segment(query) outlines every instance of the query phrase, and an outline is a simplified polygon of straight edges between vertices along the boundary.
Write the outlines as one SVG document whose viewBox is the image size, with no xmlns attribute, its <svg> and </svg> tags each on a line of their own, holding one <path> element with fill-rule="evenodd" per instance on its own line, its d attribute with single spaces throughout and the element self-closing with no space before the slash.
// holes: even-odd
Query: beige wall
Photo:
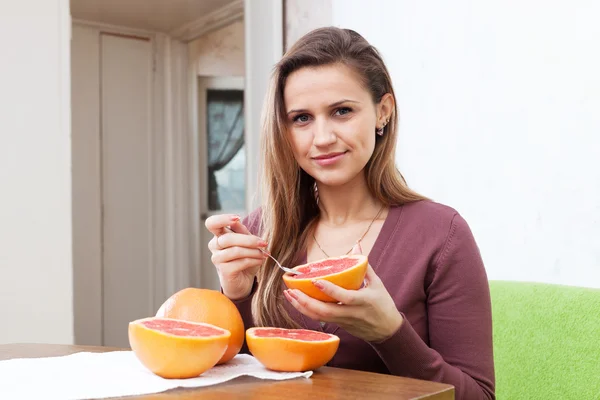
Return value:
<svg viewBox="0 0 600 400">
<path fill-rule="evenodd" d="M 69 47 L 69 4 L 67 0 L 20 0 L 3 2 L 0 14 L 0 46 L 3 60 L 0 64 L 0 302 L 0 343 L 31 342 L 73 343 L 73 302 L 71 220 L 71 173 Z"/>
<path fill-rule="evenodd" d="M 326 26 L 332 25 L 332 5 L 331 0 L 284 0 L 285 12 L 285 38 L 284 45 L 286 50 L 297 40 L 303 35 L 316 28 Z"/>
<path fill-rule="evenodd" d="M 190 44 L 190 54 L 194 57 L 197 67 L 197 74 L 203 76 L 245 76 L 245 61 L 244 24 L 243 20 L 239 20 L 218 30 L 206 34 L 191 43 Z"/>
</svg>

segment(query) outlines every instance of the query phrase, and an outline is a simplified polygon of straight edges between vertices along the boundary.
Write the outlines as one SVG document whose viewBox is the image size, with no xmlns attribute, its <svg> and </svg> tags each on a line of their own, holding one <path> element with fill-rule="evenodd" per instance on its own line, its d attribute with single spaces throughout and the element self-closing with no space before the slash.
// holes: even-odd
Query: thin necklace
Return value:
<svg viewBox="0 0 600 400">
<path fill-rule="evenodd" d="M 379 217 L 385 206 L 386 205 L 382 205 L 382 206 L 377 214 L 371 222 L 367 228 L 367 229 L 363 234 L 358 240 L 356 243 L 360 243 L 366 235 L 375 221 Z M 313 231 L 312 235 L 315 242 L 319 248 L 323 253 L 326 257 L 330 257 L 319 244 L 315 236 Z M 349 251 L 345 253 L 347 255 L 351 252 L 354 247 L 354 245 Z"/>
</svg>

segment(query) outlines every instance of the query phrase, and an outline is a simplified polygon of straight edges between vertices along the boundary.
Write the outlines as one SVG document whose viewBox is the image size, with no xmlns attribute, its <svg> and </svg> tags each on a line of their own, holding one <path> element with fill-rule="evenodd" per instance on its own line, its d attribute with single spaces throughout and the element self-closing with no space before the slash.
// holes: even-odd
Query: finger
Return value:
<svg viewBox="0 0 600 400">
<path fill-rule="evenodd" d="M 298 305 L 297 309 L 307 315 L 311 315 L 322 321 L 334 322 L 339 319 L 347 316 L 349 307 L 333 303 L 323 302 L 313 298 L 296 289 L 292 289 L 287 291 L 296 301 Z"/>
<path fill-rule="evenodd" d="M 258 250 L 235 246 L 236 247 L 229 247 L 222 250 L 218 250 L 212 255 L 211 259 L 215 265 L 218 264 L 231 262 L 239 259 L 250 258 L 263 261 L 267 257 L 263 253 Z"/>
<path fill-rule="evenodd" d="M 222 249 L 218 241 L 219 239 L 220 241 L 220 237 L 216 236 L 212 236 L 214 237 L 208 242 L 208 248 L 213 254 L 218 251 Z"/>
<path fill-rule="evenodd" d="M 262 261 L 254 258 L 241 258 L 236 260 L 225 263 L 215 264 L 220 273 L 226 275 L 230 275 L 238 273 L 254 268 L 258 268 L 262 265 Z"/>
<path fill-rule="evenodd" d="M 316 280 L 312 282 L 315 286 L 325 294 L 333 298 L 339 302 L 346 305 L 355 305 L 363 303 L 362 295 L 359 291 L 353 290 L 348 290 L 334 284 L 328 281 L 324 280 Z"/>
<path fill-rule="evenodd" d="M 234 221 L 233 223 L 229 225 L 232 231 L 238 233 L 248 235 L 252 235 L 252 234 L 247 228 L 245 225 L 243 225 L 241 221 Z"/>
<path fill-rule="evenodd" d="M 212 233 L 217 236 L 221 235 L 227 232 L 225 228 L 235 223 L 239 222 L 240 218 L 239 216 L 232 214 L 220 214 L 218 215 L 212 215 L 207 218 L 205 222 L 205 227 Z"/>
<path fill-rule="evenodd" d="M 284 295 L 288 301 L 292 304 L 292 306 L 296 309 L 301 313 L 310 318 L 317 321 L 324 321 L 320 316 L 308 309 L 300 303 L 295 295 L 289 290 L 285 290 Z"/>
<path fill-rule="evenodd" d="M 381 285 L 382 285 L 382 282 L 378 275 L 375 272 L 370 264 L 368 264 L 366 273 L 365 278 L 365 287 L 371 286 L 370 287 Z"/>
<path fill-rule="evenodd" d="M 234 233 L 225 233 L 225 234 L 218 236 L 218 242 L 215 238 L 214 244 L 216 249 L 220 250 L 235 246 L 240 247 L 244 247 L 253 249 L 262 248 L 266 248 L 267 244 L 264 240 L 259 237 L 252 235 L 248 234 Z"/>
<path fill-rule="evenodd" d="M 357 241 L 352 249 L 351 254 L 356 255 L 362 255 L 362 248 L 360 244 L 360 241 Z M 365 287 L 367 287 L 367 280 L 365 279 L 362 284 L 361 289 Z"/>
</svg>

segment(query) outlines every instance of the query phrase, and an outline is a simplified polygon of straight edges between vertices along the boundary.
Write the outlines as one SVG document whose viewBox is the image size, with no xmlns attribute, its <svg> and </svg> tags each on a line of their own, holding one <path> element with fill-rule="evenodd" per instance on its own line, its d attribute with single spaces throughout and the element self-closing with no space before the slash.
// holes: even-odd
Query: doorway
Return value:
<svg viewBox="0 0 600 400">
<path fill-rule="evenodd" d="M 200 148 L 206 149 L 200 155 L 200 169 L 204 175 L 200 180 L 201 225 L 203 225 L 210 215 L 229 213 L 242 215 L 246 213 L 246 172 L 247 158 L 244 130 L 244 77 L 198 77 L 198 112 Z M 204 287 L 216 290 L 220 288 L 216 270 L 211 267 L 211 252 L 205 251 L 202 257 L 202 265 L 209 267 L 201 269 L 200 281 Z M 201 246 L 206 249 L 213 235 L 204 228 L 201 235 Z"/>
<path fill-rule="evenodd" d="M 222 28 L 212 23 L 211 31 L 203 32 L 202 23 L 208 15 L 227 11 L 236 18 L 227 17 L 222 21 L 223 27 L 243 19 L 243 4 L 226 0 L 197 2 L 165 0 L 115 2 L 103 0 L 72 0 L 72 115 L 74 283 L 75 338 L 77 343 L 122 347 L 128 347 L 127 326 L 129 321 L 153 315 L 168 295 L 186 286 L 206 286 L 196 271 L 197 264 L 190 255 L 194 238 L 189 234 L 190 226 L 186 224 L 192 199 L 187 189 L 194 172 L 203 177 L 207 174 L 191 169 L 190 143 L 198 133 L 190 129 L 189 118 L 198 114 L 189 110 L 190 76 L 195 61 L 188 56 L 189 45 Z M 197 25 L 195 39 L 190 32 L 192 22 Z"/>
<path fill-rule="evenodd" d="M 186 0 L 71 0 L 72 30 L 71 55 L 74 322 L 75 344 L 128 347 L 127 328 L 128 321 L 153 315 L 165 299 L 180 289 L 191 286 L 218 289 L 218 281 L 206 246 L 209 241 L 203 221 L 210 213 L 233 212 L 244 215 L 251 210 L 250 196 L 256 189 L 259 114 L 272 65 L 282 54 L 282 32 L 267 26 L 282 26 L 282 0 L 211 0 L 191 2 Z M 216 72 L 204 73 L 201 67 L 210 64 L 211 54 L 231 68 L 216 67 Z M 222 39 L 232 31 L 237 32 L 234 45 L 222 47 Z M 222 56 L 227 49 L 236 51 L 235 57 Z M 245 80 L 246 70 L 253 70 L 253 80 Z M 210 49 L 208 53 L 197 50 L 202 47 Z"/>
</svg>

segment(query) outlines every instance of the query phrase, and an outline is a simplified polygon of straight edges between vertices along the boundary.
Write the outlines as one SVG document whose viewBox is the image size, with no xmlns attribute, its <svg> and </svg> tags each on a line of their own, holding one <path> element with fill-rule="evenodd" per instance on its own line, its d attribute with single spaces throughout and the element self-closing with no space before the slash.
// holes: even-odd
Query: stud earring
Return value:
<svg viewBox="0 0 600 400">
<path fill-rule="evenodd" d="M 380 136 L 383 136 L 384 130 L 384 128 L 387 124 L 389 120 L 386 120 L 384 124 L 379 128 L 376 128 L 376 134 Z"/>
</svg>

